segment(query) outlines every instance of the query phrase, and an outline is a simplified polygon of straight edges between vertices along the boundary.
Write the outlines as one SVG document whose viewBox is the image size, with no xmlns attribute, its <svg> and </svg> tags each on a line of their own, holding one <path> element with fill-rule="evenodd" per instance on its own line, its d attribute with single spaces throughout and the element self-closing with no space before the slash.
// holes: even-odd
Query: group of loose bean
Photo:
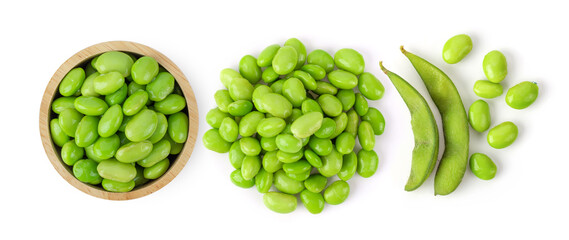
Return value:
<svg viewBox="0 0 569 240">
<path fill-rule="evenodd" d="M 217 91 L 214 96 L 217 107 L 207 112 L 206 121 L 212 128 L 203 135 L 203 142 L 206 148 L 219 153 L 229 153 L 229 161 L 235 169 L 230 175 L 231 181 L 239 187 L 248 188 L 255 186 L 259 192 L 264 194 L 264 204 L 270 209 L 279 213 L 288 213 L 294 211 L 297 205 L 297 193 L 308 211 L 315 214 L 322 211 L 326 203 L 333 205 L 340 204 L 346 200 L 351 190 L 347 181 L 357 173 L 364 178 L 371 177 L 377 171 L 379 158 L 374 150 L 375 136 L 384 133 L 385 121 L 380 111 L 368 105 L 368 100 L 378 100 L 383 97 L 384 87 L 374 75 L 364 71 L 365 65 L 362 55 L 355 50 L 346 48 L 337 51 L 333 57 L 324 50 L 315 50 L 307 54 L 304 44 L 294 37 L 286 41 L 283 46 L 276 44 L 266 47 L 256 58 L 250 55 L 244 56 L 239 63 L 239 71 L 225 69 L 221 71 L 220 78 L 226 89 Z M 329 180 L 336 175 L 339 179 L 328 185 Z M 356 150 L 356 137 L 361 145 L 361 150 Z M 353 91 L 357 86 L 359 93 Z"/>
<path fill-rule="evenodd" d="M 66 165 L 71 166 L 74 176 L 82 182 L 94 185 L 101 184 L 104 189 L 111 192 L 127 192 L 153 179 L 157 179 L 165 173 L 170 165 L 169 154 L 179 154 L 188 136 L 188 117 L 185 112 L 186 102 L 172 75 L 161 68 L 154 58 L 146 56 L 138 58 L 134 55 L 116 51 L 110 51 L 97 56 L 84 67 L 73 68 L 62 80 L 58 88 L 61 96 L 54 100 L 51 107 L 54 115 L 50 122 L 51 137 L 56 146 L 61 147 L 60 151 L 61 159 Z"/>
<path fill-rule="evenodd" d="M 505 79 L 508 72 L 506 58 L 499 50 L 493 50 L 486 54 L 482 64 L 484 73 L 488 80 L 479 80 L 475 82 L 473 90 L 476 95 L 482 98 L 491 99 L 500 96 L 503 92 L 503 88 L 500 83 Z M 508 89 L 505 99 L 507 105 L 515 109 L 524 109 L 528 107 L 537 99 L 539 88 L 535 82 L 524 81 Z M 459 62 L 469 53 L 472 48 L 472 40 L 467 34 L 459 34 L 449 39 L 446 43 L 443 49 L 443 58 L 447 63 L 452 64 Z M 513 122 L 507 121 L 497 125 L 488 131 L 487 138 L 488 143 L 492 148 L 501 149 L 509 146 L 516 140 L 518 133 L 518 128 Z M 489 106 L 486 101 L 480 99 L 473 102 L 469 109 L 468 119 L 471 126 L 475 131 L 482 133 L 489 129 L 491 125 L 491 120 Z M 493 161 L 486 155 L 482 153 L 473 153 L 470 158 L 470 168 L 474 175 L 481 179 L 488 180 L 493 179 L 498 169 Z"/>
</svg>

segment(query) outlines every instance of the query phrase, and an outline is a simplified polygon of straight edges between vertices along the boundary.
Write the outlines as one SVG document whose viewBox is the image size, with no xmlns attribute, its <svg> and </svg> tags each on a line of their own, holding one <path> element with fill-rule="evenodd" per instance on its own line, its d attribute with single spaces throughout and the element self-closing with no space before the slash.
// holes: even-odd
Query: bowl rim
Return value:
<svg viewBox="0 0 569 240">
<path fill-rule="evenodd" d="M 76 53 L 64 62 L 56 71 L 48 83 L 42 98 L 39 117 L 39 127 L 42 143 L 48 158 L 55 169 L 68 183 L 83 192 L 95 197 L 111 200 L 127 200 L 139 198 L 148 195 L 157 191 L 172 181 L 184 167 L 192 154 L 197 138 L 199 123 L 198 109 L 195 96 L 189 82 L 183 73 L 171 60 L 161 53 L 154 49 L 139 43 L 127 41 L 109 41 L 92 45 Z M 188 134 L 188 138 L 181 151 L 171 165 L 167 172 L 159 178 L 129 192 L 120 193 L 110 192 L 104 190 L 82 182 L 75 178 L 56 152 L 56 147 L 52 141 L 50 127 L 49 127 L 51 108 L 51 104 L 57 94 L 58 86 L 65 75 L 72 69 L 83 64 L 94 57 L 108 51 L 122 51 L 155 58 L 159 64 L 172 74 L 183 92 L 187 104 L 189 123 Z"/>
</svg>

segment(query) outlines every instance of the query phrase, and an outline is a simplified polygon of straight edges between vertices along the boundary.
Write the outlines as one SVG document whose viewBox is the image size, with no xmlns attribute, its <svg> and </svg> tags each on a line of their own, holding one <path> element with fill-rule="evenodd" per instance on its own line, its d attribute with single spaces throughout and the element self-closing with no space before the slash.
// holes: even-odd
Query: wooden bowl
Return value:
<svg viewBox="0 0 569 240">
<path fill-rule="evenodd" d="M 198 129 L 198 109 L 194 93 L 188 81 L 180 69 L 169 59 L 164 55 L 157 51 L 147 46 L 133 42 L 123 41 L 112 41 L 96 44 L 86 48 L 75 54 L 62 64 L 57 70 L 49 82 L 44 93 L 40 109 L 39 124 L 41 137 L 43 146 L 50 161 L 59 174 L 68 182 L 78 189 L 90 195 L 104 199 L 115 200 L 127 200 L 142 197 L 152 193 L 160 189 L 173 180 L 182 169 L 191 156 L 196 141 Z M 174 76 L 183 93 L 187 103 L 187 112 L 189 119 L 189 127 L 188 138 L 182 150 L 172 162 L 170 167 L 164 175 L 141 186 L 136 188 L 129 192 L 121 193 L 108 192 L 98 186 L 91 185 L 81 182 L 75 178 L 72 172 L 72 168 L 63 163 L 60 156 L 60 148 L 53 143 L 50 131 L 49 122 L 53 113 L 51 110 L 51 104 L 55 97 L 59 97 L 58 87 L 64 76 L 72 69 L 85 64 L 94 57 L 108 51 L 118 51 L 129 52 L 138 55 L 150 56 L 156 59 L 158 63 Z"/>
</svg>

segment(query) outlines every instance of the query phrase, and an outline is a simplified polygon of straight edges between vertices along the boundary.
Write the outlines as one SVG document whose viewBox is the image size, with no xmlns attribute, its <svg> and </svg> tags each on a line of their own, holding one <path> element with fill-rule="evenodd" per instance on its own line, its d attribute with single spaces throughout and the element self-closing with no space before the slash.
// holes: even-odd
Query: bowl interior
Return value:
<svg viewBox="0 0 569 240">
<path fill-rule="evenodd" d="M 150 194 L 158 190 L 170 182 L 181 170 L 187 162 L 193 150 L 197 136 L 198 124 L 198 111 L 194 93 L 189 83 L 184 75 L 181 71 L 172 61 L 162 54 L 151 48 L 141 44 L 123 41 L 115 41 L 100 43 L 89 47 L 75 54 L 60 67 L 53 76 L 48 85 L 43 97 L 40 112 L 40 131 L 43 145 L 47 155 L 54 167 L 63 178 L 76 188 L 86 193 L 99 198 L 114 200 L 125 200 L 137 198 Z M 189 121 L 188 138 L 179 154 L 169 156 L 171 163 L 169 168 L 164 175 L 157 179 L 152 180 L 141 186 L 136 186 L 131 192 L 119 193 L 107 192 L 101 187 L 83 183 L 76 179 L 73 174 L 72 168 L 63 163 L 60 154 L 61 148 L 53 143 L 49 128 L 49 121 L 54 117 L 55 113 L 51 110 L 51 104 L 53 100 L 61 96 L 58 90 L 59 84 L 65 75 L 72 69 L 76 67 L 84 67 L 89 64 L 91 59 L 107 51 L 120 51 L 133 54 L 137 57 L 146 56 L 150 56 L 156 59 L 160 66 L 173 75 L 176 80 L 176 88 L 174 91 L 182 94 L 186 100 L 186 108 L 182 110 L 188 115 Z"/>
</svg>

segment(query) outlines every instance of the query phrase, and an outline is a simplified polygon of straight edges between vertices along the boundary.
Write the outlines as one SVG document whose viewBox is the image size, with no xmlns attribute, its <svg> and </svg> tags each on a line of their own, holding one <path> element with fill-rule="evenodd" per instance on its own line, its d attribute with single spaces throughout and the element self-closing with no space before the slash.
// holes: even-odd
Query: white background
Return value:
<svg viewBox="0 0 569 240">
<path fill-rule="evenodd" d="M 475 1 L 269 1 L 198 1 L 183 3 L 164 1 L 102 1 L 1 1 L 0 6 L 0 153 L 0 239 L 37 239 L 51 236 L 60 239 L 256 239 L 264 238 L 380 239 L 516 239 L 520 237 L 535 239 L 567 239 L 568 207 L 567 173 L 569 166 L 567 154 L 567 113 L 569 20 L 566 8 L 553 1 Z M 266 45 L 283 42 L 292 36 L 303 41 L 309 51 L 320 48 L 333 53 L 343 47 L 358 49 L 367 61 L 366 70 L 376 75 L 387 89 L 383 99 L 369 103 L 383 112 L 387 125 L 385 133 L 377 137 L 375 150 L 380 154 L 379 172 L 368 180 L 357 176 L 350 181 L 351 193 L 346 202 L 337 206 L 327 205 L 320 215 L 311 215 L 301 204 L 293 214 L 282 215 L 271 212 L 262 204 L 262 196 L 254 188 L 245 190 L 234 186 L 228 178 L 232 169 L 225 154 L 217 154 L 204 148 L 200 138 L 209 127 L 205 122 L 206 111 L 214 107 L 213 93 L 222 87 L 218 78 L 220 70 L 227 67 L 235 68 L 243 54 L 257 55 Z M 44 89 L 55 70 L 71 55 L 90 45 L 109 40 L 130 40 L 150 46 L 170 57 L 185 73 L 194 89 L 198 104 L 200 124 L 198 141 L 188 164 L 172 182 L 154 194 L 131 201 L 111 201 L 94 198 L 74 188 L 61 178 L 50 164 L 42 147 L 38 127 L 39 106 Z M 521 81 L 537 81 L 540 88 L 539 98 L 531 107 L 520 111 L 509 108 L 504 101 L 505 94 L 489 101 L 494 125 L 507 120 L 517 123 L 520 131 L 518 139 L 512 146 L 502 150 L 490 149 L 484 135 L 471 131 L 471 152 L 483 152 L 492 157 L 498 166 L 498 175 L 491 181 L 479 180 L 468 170 L 459 188 L 449 196 L 433 196 L 433 175 L 415 192 L 405 192 L 403 188 L 409 173 L 413 143 L 409 112 L 393 86 L 377 66 L 382 59 L 386 67 L 404 77 L 426 96 L 432 108 L 436 110 L 416 72 L 399 50 L 400 45 L 437 65 L 453 79 L 467 108 L 476 98 L 471 89 L 475 81 L 484 78 L 481 65 L 484 54 L 493 49 L 500 49 L 508 58 L 509 74 L 503 84 L 506 89 Z M 442 61 L 441 50 L 447 38 L 460 33 L 468 33 L 475 43 L 472 52 L 460 63 L 451 66 Z"/>
</svg>

